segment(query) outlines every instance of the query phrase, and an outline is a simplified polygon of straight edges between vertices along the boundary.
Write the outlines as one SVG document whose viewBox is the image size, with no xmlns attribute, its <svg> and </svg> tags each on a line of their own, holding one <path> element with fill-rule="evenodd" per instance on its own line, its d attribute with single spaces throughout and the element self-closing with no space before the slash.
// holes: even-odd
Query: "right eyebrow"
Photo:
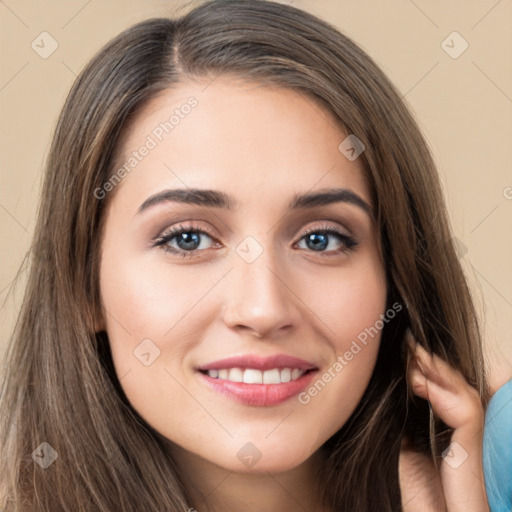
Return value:
<svg viewBox="0 0 512 512">
<path fill-rule="evenodd" d="M 206 189 L 188 188 L 186 189 L 166 189 L 151 196 L 144 201 L 140 206 L 137 212 L 138 215 L 145 210 L 155 205 L 167 202 L 176 202 L 216 208 L 223 208 L 231 210 L 235 209 L 238 203 L 232 198 L 223 192 Z"/>
</svg>

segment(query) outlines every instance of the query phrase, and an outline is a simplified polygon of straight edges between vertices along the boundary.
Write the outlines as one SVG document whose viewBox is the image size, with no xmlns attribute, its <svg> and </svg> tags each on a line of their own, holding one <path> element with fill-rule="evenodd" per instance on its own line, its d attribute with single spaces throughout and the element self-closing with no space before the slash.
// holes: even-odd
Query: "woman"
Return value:
<svg viewBox="0 0 512 512">
<path fill-rule="evenodd" d="M 356 44 L 327 24 L 295 8 L 270 2 L 208 2 L 178 20 L 156 19 L 137 24 L 119 35 L 97 54 L 75 82 L 61 114 L 49 156 L 24 305 L 10 349 L 1 407 L 10 413 L 2 420 L 1 505 L 6 511 L 265 510 L 351 511 L 488 510 L 481 463 L 482 428 L 489 395 L 475 310 L 455 252 L 437 174 L 426 143 L 392 83 Z"/>
</svg>

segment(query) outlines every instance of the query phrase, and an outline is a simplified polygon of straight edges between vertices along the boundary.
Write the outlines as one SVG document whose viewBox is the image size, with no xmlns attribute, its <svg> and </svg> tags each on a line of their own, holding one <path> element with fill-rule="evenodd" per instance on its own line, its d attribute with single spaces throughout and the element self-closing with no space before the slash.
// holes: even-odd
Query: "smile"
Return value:
<svg viewBox="0 0 512 512">
<path fill-rule="evenodd" d="M 265 357 L 252 354 L 245 354 L 216 361 L 196 368 L 198 374 L 209 389 L 216 393 L 246 405 L 255 406 L 270 406 L 277 405 L 289 399 L 303 391 L 310 383 L 314 375 L 319 370 L 316 365 L 308 361 L 284 354 L 277 354 Z"/>
<path fill-rule="evenodd" d="M 212 378 L 234 382 L 250 384 L 276 384 L 285 383 L 296 380 L 302 376 L 307 371 L 296 368 L 275 368 L 263 371 L 252 368 L 229 368 L 231 369 L 209 370 L 206 371 L 207 375 Z"/>
</svg>

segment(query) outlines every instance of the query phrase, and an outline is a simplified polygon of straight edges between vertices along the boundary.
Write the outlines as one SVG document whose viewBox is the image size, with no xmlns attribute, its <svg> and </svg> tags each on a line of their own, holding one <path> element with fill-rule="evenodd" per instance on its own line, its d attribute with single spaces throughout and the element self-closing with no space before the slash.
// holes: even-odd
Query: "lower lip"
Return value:
<svg viewBox="0 0 512 512">
<path fill-rule="evenodd" d="M 199 374 L 211 388 L 217 392 L 246 405 L 259 406 L 270 406 L 279 404 L 298 394 L 308 386 L 317 370 L 313 370 L 306 373 L 296 380 L 285 383 L 275 384 L 251 384 L 235 382 L 210 377 L 206 374 L 199 372 Z"/>
</svg>

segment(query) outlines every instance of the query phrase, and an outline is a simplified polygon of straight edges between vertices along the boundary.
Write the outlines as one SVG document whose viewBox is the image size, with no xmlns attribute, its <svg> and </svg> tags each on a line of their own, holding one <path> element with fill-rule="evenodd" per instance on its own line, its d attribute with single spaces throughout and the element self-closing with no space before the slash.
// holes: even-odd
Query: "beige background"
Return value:
<svg viewBox="0 0 512 512">
<path fill-rule="evenodd" d="M 512 221 L 512 0 L 449 1 L 393 0 L 370 1 L 358 0 L 280 0 L 311 12 L 331 22 L 361 45 L 378 63 L 399 88 L 413 111 L 429 142 L 439 167 L 455 235 L 460 242 L 462 260 L 485 324 L 485 340 L 493 389 L 512 377 Z M 67 92 L 76 76 L 95 51 L 121 30 L 142 19 L 157 16 L 167 16 L 196 2 L 152 0 L 121 1 L 103 0 L 30 1 L 0 0 L 0 113 L 0 355 L 4 352 L 21 300 L 25 279 L 23 271 L 15 288 L 12 283 L 31 242 L 42 175 L 42 165 L 48 150 L 51 132 Z M 59 46 L 48 58 L 43 58 L 30 46 L 38 44 L 41 52 L 50 49 L 50 39 L 41 32 L 48 32 Z M 462 49 L 465 41 L 470 46 L 456 58 L 450 57 Z M 447 37 L 455 31 L 461 35 Z"/>
</svg>

